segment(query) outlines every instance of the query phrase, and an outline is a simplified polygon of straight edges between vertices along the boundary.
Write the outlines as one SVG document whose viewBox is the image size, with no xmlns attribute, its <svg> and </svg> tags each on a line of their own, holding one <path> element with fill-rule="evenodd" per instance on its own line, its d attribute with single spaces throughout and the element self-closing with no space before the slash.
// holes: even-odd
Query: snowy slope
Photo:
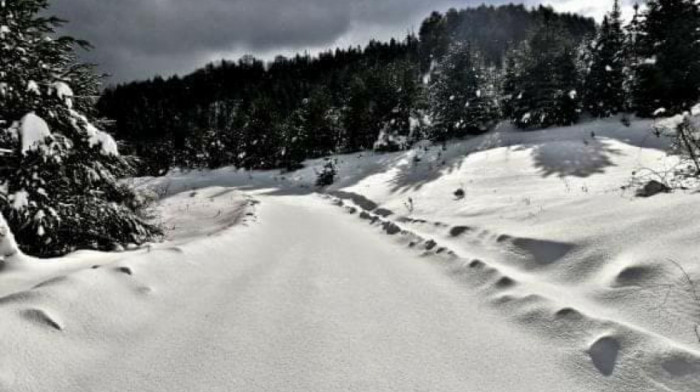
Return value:
<svg viewBox="0 0 700 392">
<path fill-rule="evenodd" d="M 651 121 L 635 121 L 629 129 L 613 118 L 572 127 L 522 133 L 505 126 L 475 139 L 391 154 L 366 153 L 338 156 L 339 180 L 320 195 L 313 185 L 323 160 L 307 162 L 306 168 L 294 173 L 236 171 L 232 168 L 201 172 L 175 172 L 166 177 L 135 179 L 137 184 L 165 196 L 158 206 L 167 234 L 167 242 L 119 254 L 80 253 L 60 260 L 23 262 L 0 273 L 0 332 L 13 338 L 0 341 L 0 390 L 67 391 L 319 390 L 544 391 L 700 391 L 700 302 L 692 284 L 700 279 L 700 264 L 696 255 L 700 214 L 697 194 L 687 190 L 640 200 L 629 187 L 633 172 L 639 177 L 671 171 L 678 161 L 664 152 L 667 142 L 651 136 Z"/>
</svg>

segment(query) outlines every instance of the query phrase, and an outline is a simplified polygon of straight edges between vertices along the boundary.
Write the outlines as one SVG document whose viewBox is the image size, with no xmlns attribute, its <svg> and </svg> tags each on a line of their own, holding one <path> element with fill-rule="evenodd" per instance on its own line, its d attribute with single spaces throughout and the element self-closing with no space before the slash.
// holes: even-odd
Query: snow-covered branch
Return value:
<svg viewBox="0 0 700 392">
<path fill-rule="evenodd" d="M 8 259 L 21 255 L 21 252 L 18 247 L 13 234 L 4 217 L 0 213 L 0 258 L 4 261 L 8 261 Z"/>
</svg>

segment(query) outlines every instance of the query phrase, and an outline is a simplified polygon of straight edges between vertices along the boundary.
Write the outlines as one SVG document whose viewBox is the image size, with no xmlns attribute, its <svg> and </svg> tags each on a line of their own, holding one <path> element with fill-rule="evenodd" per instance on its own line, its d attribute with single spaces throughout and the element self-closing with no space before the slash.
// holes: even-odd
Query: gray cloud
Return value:
<svg viewBox="0 0 700 392">
<path fill-rule="evenodd" d="M 207 62 L 223 57 L 234 58 L 245 53 L 268 57 L 277 52 L 288 53 L 307 50 L 313 52 L 338 45 L 363 44 L 370 38 L 386 39 L 392 36 L 401 36 L 411 29 L 417 30 L 420 22 L 430 11 L 479 4 L 479 0 L 227 0 L 53 0 L 51 13 L 68 20 L 64 31 L 89 41 L 96 47 L 93 51 L 84 55 L 85 59 L 100 64 L 102 70 L 114 75 L 114 81 L 149 77 L 156 74 L 166 75 L 191 71 Z M 497 0 L 490 3 L 504 3 Z"/>
</svg>

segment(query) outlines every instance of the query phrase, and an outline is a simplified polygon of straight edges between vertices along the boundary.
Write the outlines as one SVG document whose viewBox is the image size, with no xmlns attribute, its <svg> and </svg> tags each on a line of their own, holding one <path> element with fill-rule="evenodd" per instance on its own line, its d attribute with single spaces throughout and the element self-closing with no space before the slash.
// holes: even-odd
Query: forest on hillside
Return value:
<svg viewBox="0 0 700 392">
<path fill-rule="evenodd" d="M 112 131 L 128 151 L 141 159 L 142 174 L 163 174 L 172 166 L 196 168 L 230 165 L 252 169 L 297 168 L 304 159 L 366 149 L 391 150 L 405 148 L 415 141 L 426 138 L 440 140 L 484 131 L 503 114 L 499 103 L 505 64 L 540 31 L 547 31 L 540 44 L 553 47 L 551 65 L 556 68 L 559 52 L 569 60 L 557 74 L 568 80 L 555 81 L 569 91 L 577 88 L 578 82 L 572 71 L 579 47 L 595 36 L 596 26 L 592 19 L 570 14 L 560 14 L 543 5 L 532 10 L 519 5 L 489 6 L 431 14 L 423 23 L 418 34 L 387 42 L 372 41 L 364 47 L 340 48 L 313 56 L 301 54 L 291 58 L 278 57 L 269 64 L 248 55 L 237 61 L 220 61 L 183 77 L 157 78 L 120 85 L 106 90 L 98 105 L 101 116 L 114 120 Z M 565 119 L 553 118 L 541 122 L 572 122 L 577 114 L 569 113 Z"/>
<path fill-rule="evenodd" d="M 187 76 L 128 83 L 107 89 L 96 103 L 101 81 L 93 66 L 81 62 L 77 50 L 88 44 L 76 38 L 56 35 L 63 21 L 46 15 L 48 0 L 26 0 L 1 4 L 0 16 L 0 210 L 25 253 L 50 257 L 79 249 L 118 249 L 154 240 L 163 233 L 147 216 L 148 200 L 120 180 L 125 177 L 166 174 L 171 167 L 196 168 L 299 169 L 306 159 L 364 150 L 397 151 L 429 138 L 436 143 L 489 131 L 497 123 L 507 119 L 523 130 L 574 124 L 584 116 L 607 117 L 621 113 L 648 117 L 678 114 L 690 110 L 700 99 L 700 5 L 688 0 L 649 0 L 644 8 L 635 7 L 634 18 L 624 24 L 617 0 L 600 24 L 578 15 L 558 13 L 547 7 L 529 9 L 521 5 L 489 6 L 430 14 L 416 35 L 386 42 L 371 41 L 367 46 L 338 49 L 311 56 L 279 57 L 269 64 L 250 56 L 209 65 Z M 697 133 L 679 132 L 680 141 L 700 169 Z M 319 176 L 320 186 L 333 181 L 334 167 L 331 160 Z M 687 120 L 679 126 L 692 129 Z"/>
</svg>

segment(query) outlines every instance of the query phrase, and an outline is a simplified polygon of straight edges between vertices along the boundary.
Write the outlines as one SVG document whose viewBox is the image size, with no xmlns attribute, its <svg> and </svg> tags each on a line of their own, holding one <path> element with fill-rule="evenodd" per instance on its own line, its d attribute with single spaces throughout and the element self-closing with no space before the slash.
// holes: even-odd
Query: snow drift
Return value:
<svg viewBox="0 0 700 392">
<path fill-rule="evenodd" d="M 699 215 L 696 192 L 687 190 L 637 199 L 634 189 L 646 179 L 671 177 L 679 159 L 666 153 L 668 142 L 652 135 L 653 121 L 634 121 L 629 128 L 610 118 L 567 127 L 523 133 L 503 124 L 493 133 L 443 146 L 420 145 L 411 150 L 389 154 L 366 153 L 337 156 L 337 181 L 323 191 L 313 186 L 325 160 L 310 161 L 297 173 L 249 172 L 228 168 L 211 171 L 177 171 L 165 177 L 135 179 L 139 187 L 161 194 L 160 216 L 168 231 L 167 242 L 118 254 L 82 253 L 45 264 L 32 260 L 33 268 L 0 274 L 0 287 L 15 287 L 0 298 L 0 329 L 13 340 L 0 342 L 0 386 L 31 390 L 273 390 L 453 390 L 695 391 L 700 388 L 700 304 L 697 294 L 700 266 L 696 259 Z"/>
</svg>

